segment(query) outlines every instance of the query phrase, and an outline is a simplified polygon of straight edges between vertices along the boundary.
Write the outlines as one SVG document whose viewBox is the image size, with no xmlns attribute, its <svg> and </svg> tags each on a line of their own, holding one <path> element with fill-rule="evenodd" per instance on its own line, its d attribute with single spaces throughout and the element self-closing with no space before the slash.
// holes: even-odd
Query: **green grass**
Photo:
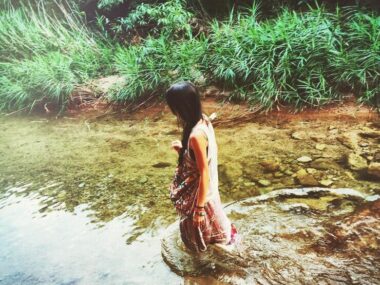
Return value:
<svg viewBox="0 0 380 285">
<path fill-rule="evenodd" d="M 83 83 L 92 78 L 109 73 L 111 54 L 111 46 L 104 42 L 98 34 L 94 34 L 88 30 L 79 13 L 68 9 L 61 5 L 55 7 L 61 11 L 59 15 L 53 14 L 51 10 L 47 11 L 44 5 L 30 6 L 22 5 L 18 9 L 11 8 L 0 12 L 0 110 L 8 110 L 26 108 L 31 108 L 38 102 L 44 101 L 64 105 L 76 85 Z"/>
<path fill-rule="evenodd" d="M 235 17 L 231 15 L 228 21 L 212 23 L 209 52 L 204 59 L 204 65 L 209 78 L 218 83 L 236 90 L 233 95 L 255 103 L 259 103 L 269 108 L 278 103 L 287 103 L 298 107 L 307 106 L 319 106 L 341 98 L 341 85 L 351 86 L 363 102 L 372 100 L 378 91 L 376 84 L 379 74 L 379 18 L 374 15 L 360 13 L 355 11 L 351 17 L 341 15 L 340 9 L 334 13 L 328 12 L 319 6 L 304 13 L 298 13 L 285 9 L 277 18 L 261 22 L 257 20 L 258 16 L 257 6 L 253 6 L 249 13 Z"/>
<path fill-rule="evenodd" d="M 192 38 L 192 39 L 180 41 L 171 41 L 165 35 L 158 38 L 149 37 L 145 40 L 143 45 L 131 46 L 128 48 L 121 47 L 117 48 L 114 59 L 115 68 L 118 74 L 125 76 L 126 85 L 117 87 L 110 93 L 109 100 L 121 102 L 123 101 L 134 100 L 149 93 L 156 92 L 158 96 L 163 95 L 161 91 L 169 86 L 173 82 L 179 80 L 191 80 L 197 83 L 201 83 L 202 79 L 202 73 L 199 65 L 200 59 L 205 53 L 207 49 L 207 39 L 203 37 L 199 39 Z"/>
<path fill-rule="evenodd" d="M 216 84 L 232 91 L 230 99 L 246 100 L 253 104 L 260 104 L 269 109 L 277 105 L 287 104 L 300 108 L 307 106 L 317 107 L 342 98 L 342 94 L 353 92 L 361 102 L 374 103 L 379 96 L 380 58 L 380 17 L 374 13 L 361 11 L 356 8 L 337 9 L 333 11 L 317 6 L 302 13 L 283 8 L 276 17 L 260 21 L 259 7 L 255 4 L 244 12 L 231 12 L 229 18 L 223 21 L 212 20 L 200 33 L 192 31 L 194 15 L 186 10 L 183 1 L 176 0 L 156 5 L 141 5 L 126 18 L 121 18 L 118 28 L 138 33 L 140 28 L 153 23 L 156 28 L 142 37 L 137 45 L 127 42 L 116 43 L 99 31 L 90 30 L 77 6 L 56 4 L 48 9 L 39 0 L 30 6 L 21 1 L 14 7 L 7 1 L 7 8 L 0 11 L 0 110 L 32 109 L 36 104 L 50 102 L 64 107 L 75 87 L 91 79 L 111 75 L 122 75 L 125 83 L 120 82 L 111 89 L 107 97 L 112 102 L 133 101 L 148 94 L 160 97 L 170 84 L 179 80 L 190 80 L 199 85 Z"/>
</svg>

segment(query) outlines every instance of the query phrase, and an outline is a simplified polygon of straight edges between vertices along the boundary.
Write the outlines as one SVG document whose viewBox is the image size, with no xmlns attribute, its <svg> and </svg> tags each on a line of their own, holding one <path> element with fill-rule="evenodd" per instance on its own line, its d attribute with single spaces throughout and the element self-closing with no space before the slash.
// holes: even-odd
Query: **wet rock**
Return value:
<svg viewBox="0 0 380 285">
<path fill-rule="evenodd" d="M 378 178 L 380 178 L 380 162 L 371 162 L 368 167 L 368 174 L 375 176 Z"/>
<path fill-rule="evenodd" d="M 296 172 L 295 176 L 299 184 L 303 185 L 304 186 L 318 186 L 319 184 L 312 174 L 306 173 L 308 172 L 304 169 L 300 169 L 300 170 Z"/>
<path fill-rule="evenodd" d="M 284 185 L 293 185 L 294 183 L 294 178 L 290 176 L 285 176 L 287 177 L 283 177 L 281 180 L 281 184 Z"/>
<path fill-rule="evenodd" d="M 365 129 L 368 129 L 364 131 L 359 133 L 360 136 L 364 138 L 373 138 L 377 139 L 380 138 L 380 131 L 375 131 L 368 128 Z"/>
<path fill-rule="evenodd" d="M 317 150 L 321 150 L 321 151 L 325 149 L 326 147 L 326 145 L 325 144 L 317 143 L 315 146 L 315 147 Z"/>
<path fill-rule="evenodd" d="M 356 133 L 346 133 L 337 137 L 337 139 L 340 143 L 349 148 L 353 150 L 359 149 L 358 148 L 358 137 Z"/>
<path fill-rule="evenodd" d="M 291 136 L 293 139 L 300 140 L 307 139 L 308 137 L 307 133 L 302 131 L 296 131 L 292 133 Z"/>
<path fill-rule="evenodd" d="M 308 156 L 302 156 L 296 159 L 298 160 L 296 161 L 304 163 L 312 161 L 312 158 Z"/>
<path fill-rule="evenodd" d="M 259 163 L 262 167 L 263 167 L 265 172 L 274 172 L 278 170 L 279 170 L 280 166 L 279 162 L 272 160 L 266 160 Z"/>
<path fill-rule="evenodd" d="M 347 165 L 351 170 L 356 171 L 361 171 L 367 168 L 367 163 L 366 159 L 355 153 L 349 153 L 345 155 L 345 160 Z"/>
<path fill-rule="evenodd" d="M 251 181 L 247 182 L 245 182 L 242 184 L 246 187 L 255 186 L 255 183 Z"/>
<path fill-rule="evenodd" d="M 261 179 L 257 181 L 260 186 L 267 186 L 271 185 L 271 182 L 268 180 L 265 179 Z"/>
<path fill-rule="evenodd" d="M 310 137 L 313 141 L 318 142 L 324 141 L 326 138 L 326 136 L 322 134 L 313 134 L 311 135 L 310 136 Z"/>
<path fill-rule="evenodd" d="M 306 169 L 307 173 L 312 174 L 316 173 L 318 171 L 314 168 L 308 168 Z"/>
<path fill-rule="evenodd" d="M 320 185 L 328 187 L 329 186 L 334 183 L 333 182 L 333 181 L 326 179 L 319 181 L 319 183 Z"/>
<path fill-rule="evenodd" d="M 216 284 L 350 284 L 359 278 L 366 284 L 379 284 L 380 278 L 378 271 L 380 265 L 378 240 L 379 225 L 379 202 L 365 202 L 362 193 L 349 189 L 332 189 L 316 187 L 280 190 L 256 197 L 242 200 L 232 204 L 226 208 L 227 214 L 238 228 L 238 238 L 236 243 L 231 246 L 218 244 L 212 245 L 203 253 L 192 253 L 185 249 L 181 240 L 178 222 L 167 228 L 166 235 L 162 240 L 162 256 L 171 269 L 178 274 L 191 276 L 208 275 L 216 279 Z"/>
<path fill-rule="evenodd" d="M 329 160 L 325 158 L 318 158 L 311 162 L 310 167 L 320 170 L 327 170 L 332 169 L 339 170 L 340 168 L 340 166 L 336 163 L 333 161 Z"/>
</svg>

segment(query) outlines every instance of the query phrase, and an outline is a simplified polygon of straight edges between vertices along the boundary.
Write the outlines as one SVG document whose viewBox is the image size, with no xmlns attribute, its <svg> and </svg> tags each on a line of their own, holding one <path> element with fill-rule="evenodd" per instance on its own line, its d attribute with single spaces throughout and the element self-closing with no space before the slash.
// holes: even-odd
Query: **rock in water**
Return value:
<svg viewBox="0 0 380 285">
<path fill-rule="evenodd" d="M 305 162 L 309 162 L 312 161 L 312 158 L 308 156 L 302 156 L 298 158 L 297 157 L 297 161 L 305 163 Z"/>
<path fill-rule="evenodd" d="M 303 185 L 304 186 L 318 186 L 319 184 L 312 174 L 308 173 L 307 172 L 306 170 L 302 169 L 300 169 L 300 170 L 296 172 L 295 176 L 299 184 Z"/>
<path fill-rule="evenodd" d="M 380 162 L 371 162 L 368 167 L 368 174 L 375 176 L 380 179 Z"/>
<path fill-rule="evenodd" d="M 367 168 L 367 163 L 366 159 L 355 153 L 350 153 L 345 156 L 345 159 L 348 167 L 352 170 L 357 171 L 362 171 Z"/>
<path fill-rule="evenodd" d="M 268 180 L 264 179 L 261 179 L 257 181 L 259 185 L 264 186 L 268 186 L 272 183 Z"/>
<path fill-rule="evenodd" d="M 191 276 L 195 282 L 198 276 L 206 275 L 211 276 L 221 283 L 234 284 L 351 284 L 360 277 L 360 284 L 380 284 L 380 276 L 377 271 L 380 266 L 380 249 L 378 235 L 380 230 L 379 215 L 379 200 L 367 202 L 364 195 L 351 189 L 333 189 L 314 187 L 313 188 L 285 189 L 271 192 L 264 195 L 239 201 L 229 205 L 226 209 L 227 214 L 237 227 L 240 238 L 234 246 L 210 245 L 205 253 L 194 254 L 185 249 L 180 237 L 178 222 L 169 227 L 167 236 L 162 240 L 162 256 L 173 271 L 182 276 Z"/>
<path fill-rule="evenodd" d="M 266 172 L 277 172 L 275 171 L 279 170 L 280 166 L 279 162 L 272 160 L 266 160 L 259 163 L 262 167 L 263 167 Z"/>
<path fill-rule="evenodd" d="M 337 139 L 340 143 L 353 150 L 357 150 L 358 148 L 358 137 L 357 133 L 347 133 L 337 137 Z"/>
</svg>

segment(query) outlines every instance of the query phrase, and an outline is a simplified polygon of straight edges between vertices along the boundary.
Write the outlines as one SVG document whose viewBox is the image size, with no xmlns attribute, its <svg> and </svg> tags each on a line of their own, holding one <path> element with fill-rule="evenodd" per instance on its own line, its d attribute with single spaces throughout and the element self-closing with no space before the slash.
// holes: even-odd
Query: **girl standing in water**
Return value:
<svg viewBox="0 0 380 285">
<path fill-rule="evenodd" d="M 191 82 L 180 82 L 172 85 L 167 91 L 165 95 L 168 106 L 183 128 L 182 141 L 172 141 L 172 147 L 179 153 L 178 164 L 170 187 L 170 196 L 180 217 L 180 226 L 181 238 L 187 248 L 194 251 L 205 251 L 210 243 L 231 244 L 234 240 L 237 228 L 231 223 L 223 210 L 218 189 L 217 146 L 214 130 L 209 117 L 203 113 L 199 93 L 196 87 Z"/>
</svg>

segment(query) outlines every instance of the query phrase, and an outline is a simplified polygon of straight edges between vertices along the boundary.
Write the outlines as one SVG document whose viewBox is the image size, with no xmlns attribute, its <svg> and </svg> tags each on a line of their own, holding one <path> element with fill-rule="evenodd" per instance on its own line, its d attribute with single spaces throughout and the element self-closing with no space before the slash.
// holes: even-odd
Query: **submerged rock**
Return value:
<svg viewBox="0 0 380 285">
<path fill-rule="evenodd" d="M 358 148 L 358 137 L 357 133 L 347 133 L 337 137 L 337 139 L 340 143 L 349 148 L 353 150 L 359 149 Z"/>
<path fill-rule="evenodd" d="M 318 186 L 319 184 L 317 180 L 315 179 L 313 175 L 309 173 L 305 170 L 304 169 L 300 169 L 300 170 L 296 172 L 295 176 L 299 184 L 303 185 L 304 186 Z"/>
<path fill-rule="evenodd" d="M 275 172 L 280 169 L 280 165 L 279 162 L 272 160 L 266 160 L 259 163 L 262 167 L 263 167 L 266 172 Z"/>
<path fill-rule="evenodd" d="M 378 178 L 380 178 L 380 162 L 371 162 L 368 167 L 368 174 L 375 176 Z"/>
<path fill-rule="evenodd" d="M 312 158 L 308 156 L 302 156 L 298 158 L 297 159 L 298 162 L 302 162 L 304 163 L 312 161 Z"/>
<path fill-rule="evenodd" d="M 362 171 L 367 168 L 367 163 L 366 159 L 355 153 L 350 153 L 346 155 L 345 154 L 345 158 L 347 165 L 351 170 L 356 171 Z"/>
<path fill-rule="evenodd" d="M 182 276 L 211 276 L 221 283 L 238 284 L 380 284 L 380 276 L 378 270 L 380 263 L 380 251 L 378 235 L 380 231 L 380 205 L 379 200 L 368 202 L 362 194 L 351 189 L 333 189 L 314 187 L 316 188 L 285 189 L 271 192 L 257 197 L 245 199 L 229 205 L 226 209 L 228 215 L 237 227 L 239 234 L 238 242 L 231 246 L 223 245 L 210 245 L 205 253 L 194 254 L 185 249 L 181 240 L 177 222 L 168 229 L 168 234 L 162 241 L 162 256 L 173 271 Z"/>
<path fill-rule="evenodd" d="M 271 185 L 271 182 L 268 180 L 265 179 L 261 179 L 257 181 L 259 185 L 263 186 L 267 186 Z"/>
</svg>

